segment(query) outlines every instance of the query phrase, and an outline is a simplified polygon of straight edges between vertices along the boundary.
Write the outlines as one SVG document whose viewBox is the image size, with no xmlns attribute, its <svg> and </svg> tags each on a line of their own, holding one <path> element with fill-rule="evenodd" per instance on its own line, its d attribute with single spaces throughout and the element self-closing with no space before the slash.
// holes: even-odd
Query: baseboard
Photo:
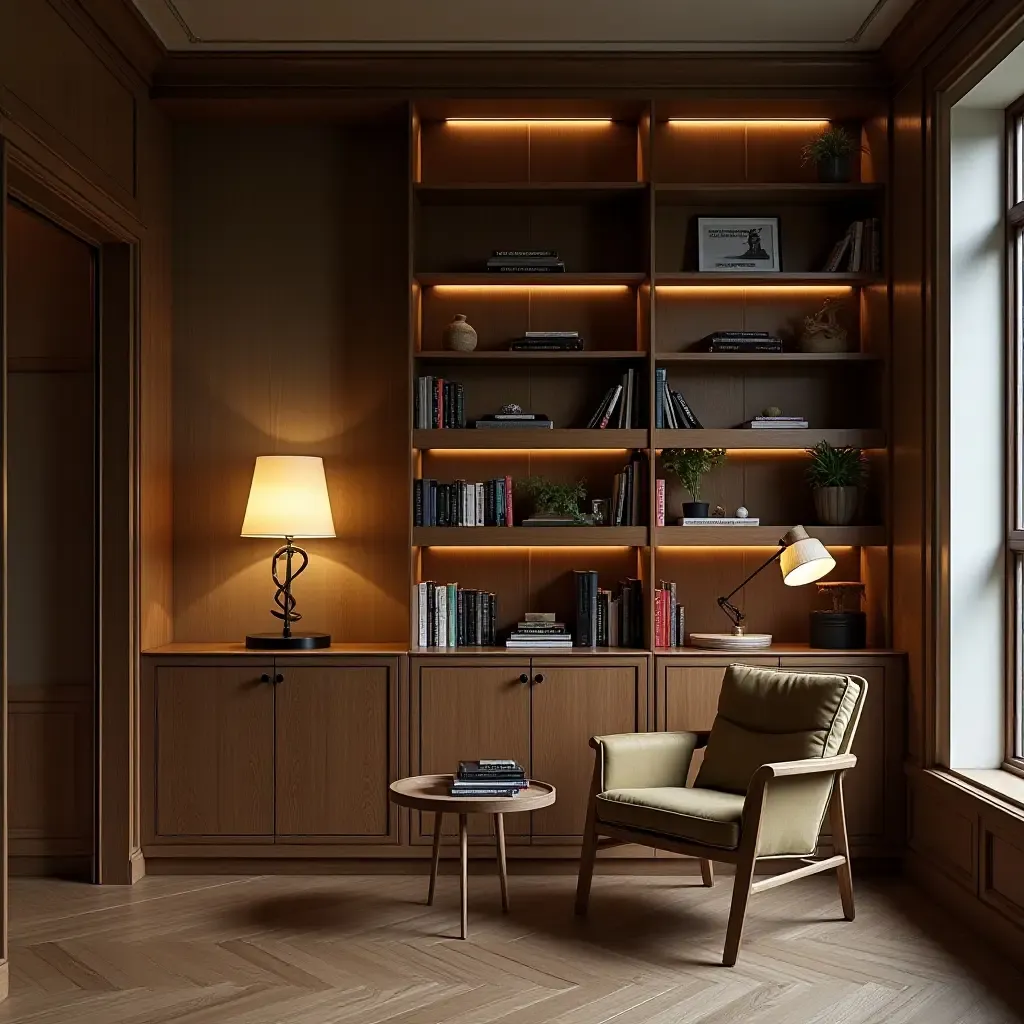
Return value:
<svg viewBox="0 0 1024 1024">
<path fill-rule="evenodd" d="M 131 855 L 129 863 L 129 884 L 134 885 L 147 874 L 146 861 L 141 848 Z"/>
<path fill-rule="evenodd" d="M 11 855 L 8 859 L 8 873 L 10 877 L 43 877 L 58 878 L 76 881 L 92 881 L 92 858 L 87 855 Z"/>
<path fill-rule="evenodd" d="M 1024 970 L 1024 929 L 1019 928 L 996 910 L 991 908 L 960 883 L 955 881 L 920 854 L 909 849 L 904 860 L 904 874 L 911 881 L 927 891 L 929 895 L 964 922 L 999 953 L 1020 968 Z"/>
</svg>

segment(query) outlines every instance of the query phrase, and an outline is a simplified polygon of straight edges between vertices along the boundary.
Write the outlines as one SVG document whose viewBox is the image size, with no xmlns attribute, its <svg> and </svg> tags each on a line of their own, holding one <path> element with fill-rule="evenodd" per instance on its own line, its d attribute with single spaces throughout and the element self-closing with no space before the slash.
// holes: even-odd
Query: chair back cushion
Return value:
<svg viewBox="0 0 1024 1024">
<path fill-rule="evenodd" d="M 825 757 L 850 751 L 867 685 L 856 676 L 786 672 L 733 664 L 726 671 L 716 716 L 695 786 L 745 794 L 752 775 L 764 763 Z"/>
</svg>

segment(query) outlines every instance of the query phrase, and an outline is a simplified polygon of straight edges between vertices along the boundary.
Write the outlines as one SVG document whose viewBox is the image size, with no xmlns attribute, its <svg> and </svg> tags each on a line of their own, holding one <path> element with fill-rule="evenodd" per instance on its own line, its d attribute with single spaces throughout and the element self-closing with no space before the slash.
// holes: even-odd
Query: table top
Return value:
<svg viewBox="0 0 1024 1024">
<path fill-rule="evenodd" d="M 399 805 L 423 811 L 446 813 L 481 813 L 496 814 L 534 811 L 554 804 L 556 797 L 556 790 L 552 785 L 529 779 L 529 786 L 514 797 L 489 797 L 451 796 L 448 791 L 454 776 L 450 774 L 411 777 L 397 780 L 390 785 L 389 794 L 391 801 Z"/>
</svg>

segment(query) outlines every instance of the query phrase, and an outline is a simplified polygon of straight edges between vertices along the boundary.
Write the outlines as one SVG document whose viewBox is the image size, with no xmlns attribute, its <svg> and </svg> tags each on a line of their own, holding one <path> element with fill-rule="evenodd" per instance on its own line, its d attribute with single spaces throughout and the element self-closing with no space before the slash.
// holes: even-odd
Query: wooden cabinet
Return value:
<svg viewBox="0 0 1024 1024">
<path fill-rule="evenodd" d="M 273 661 L 236 665 L 157 666 L 153 682 L 155 781 L 155 832 L 166 837 L 271 837 L 274 832 L 274 741 L 275 689 L 272 681 Z"/>
</svg>

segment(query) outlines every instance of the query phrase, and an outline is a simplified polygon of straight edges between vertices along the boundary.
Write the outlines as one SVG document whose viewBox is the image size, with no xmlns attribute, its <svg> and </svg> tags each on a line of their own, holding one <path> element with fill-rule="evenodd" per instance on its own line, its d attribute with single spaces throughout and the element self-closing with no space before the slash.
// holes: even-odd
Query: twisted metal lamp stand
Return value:
<svg viewBox="0 0 1024 1024">
<path fill-rule="evenodd" d="M 277 587 L 274 600 L 279 610 L 271 608 L 271 614 L 284 622 L 282 633 L 267 633 L 251 634 L 246 637 L 246 647 L 250 649 L 293 650 L 324 648 L 330 646 L 330 636 L 326 634 L 293 632 L 291 624 L 301 620 L 302 615 L 295 610 L 297 602 L 291 591 L 293 582 L 306 568 L 309 560 L 307 551 L 293 544 L 293 537 L 285 537 L 285 543 L 272 556 L 272 577 Z M 279 578 L 278 568 L 282 557 L 285 563 L 284 579 Z M 297 555 L 302 562 L 296 567 L 292 564 Z"/>
</svg>

